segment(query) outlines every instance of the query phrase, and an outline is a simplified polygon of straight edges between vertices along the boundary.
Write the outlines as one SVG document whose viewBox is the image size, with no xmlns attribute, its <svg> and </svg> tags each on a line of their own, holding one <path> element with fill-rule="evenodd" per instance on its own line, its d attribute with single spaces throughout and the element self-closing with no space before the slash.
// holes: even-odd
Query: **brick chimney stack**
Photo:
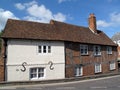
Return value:
<svg viewBox="0 0 120 90">
<path fill-rule="evenodd" d="M 94 14 L 93 13 L 89 15 L 89 20 L 88 18 L 89 26 L 90 30 L 92 30 L 92 32 L 97 33 L 97 32 L 96 28 L 97 30 L 96 25 L 96 18 Z"/>
</svg>

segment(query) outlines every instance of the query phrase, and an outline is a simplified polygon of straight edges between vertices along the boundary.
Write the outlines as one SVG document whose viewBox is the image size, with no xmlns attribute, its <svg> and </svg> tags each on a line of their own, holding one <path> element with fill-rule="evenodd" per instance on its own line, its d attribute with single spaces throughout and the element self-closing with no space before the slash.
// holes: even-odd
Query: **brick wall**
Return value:
<svg viewBox="0 0 120 90">
<path fill-rule="evenodd" d="M 0 56 L 0 81 L 4 81 L 4 75 L 5 77 L 4 68 L 4 57 L 3 59 L 5 51 L 4 42 L 2 40 L 2 46 Z"/>
<path fill-rule="evenodd" d="M 120 61 L 120 46 L 118 46 L 118 58 Z"/>
<path fill-rule="evenodd" d="M 101 46 L 101 54 L 103 55 L 99 56 L 94 56 L 93 51 L 93 46 L 95 45 L 88 44 L 90 45 L 86 44 L 84 45 L 88 45 L 88 55 L 81 55 L 80 52 L 80 43 L 65 42 L 66 59 L 66 77 L 74 77 L 75 67 L 77 65 L 82 65 L 83 69 L 83 76 L 94 75 L 95 73 L 95 63 L 101 63 L 102 68 L 102 72 L 100 73 L 107 73 L 112 72 L 109 69 L 110 66 L 109 65 L 111 61 L 115 61 L 116 63 L 116 69 L 117 67 L 117 47 L 112 47 L 113 51 L 112 50 L 112 55 L 108 55 L 106 51 L 106 46 Z M 116 71 L 117 71 L 117 69 L 113 70 Z"/>
</svg>

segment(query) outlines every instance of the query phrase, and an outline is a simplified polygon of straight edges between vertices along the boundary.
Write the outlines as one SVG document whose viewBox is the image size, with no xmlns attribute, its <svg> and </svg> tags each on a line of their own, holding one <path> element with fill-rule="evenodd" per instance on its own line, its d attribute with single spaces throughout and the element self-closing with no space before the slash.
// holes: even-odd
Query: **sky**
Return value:
<svg viewBox="0 0 120 90">
<path fill-rule="evenodd" d="M 102 31 L 106 34 L 111 38 L 115 33 L 120 32 L 120 0 L 0 0 L 0 30 L 3 30 L 8 19 L 8 18 L 22 20 L 34 21 L 36 22 L 49 23 L 49 22 L 51 19 L 67 23 L 75 25 L 80 26 L 88 27 L 88 21 L 89 15 L 90 13 L 94 13 L 96 17 L 97 23 L 97 29 Z"/>
</svg>

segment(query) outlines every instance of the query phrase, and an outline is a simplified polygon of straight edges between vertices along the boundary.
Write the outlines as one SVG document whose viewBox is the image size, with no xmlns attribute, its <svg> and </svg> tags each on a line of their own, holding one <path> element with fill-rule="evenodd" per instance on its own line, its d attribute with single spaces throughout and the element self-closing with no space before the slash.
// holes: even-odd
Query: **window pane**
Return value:
<svg viewBox="0 0 120 90">
<path fill-rule="evenodd" d="M 31 73 L 36 73 L 37 69 L 36 68 L 32 68 L 31 71 Z"/>
<path fill-rule="evenodd" d="M 38 71 L 38 78 L 44 77 L 44 68 L 39 68 Z"/>
<path fill-rule="evenodd" d="M 48 46 L 48 53 L 51 53 L 51 46 Z"/>
<path fill-rule="evenodd" d="M 44 73 L 39 73 L 38 76 L 38 78 L 44 77 Z"/>
<path fill-rule="evenodd" d="M 43 53 L 46 53 L 46 46 L 43 46 Z"/>
<path fill-rule="evenodd" d="M 30 78 L 36 78 L 37 76 L 37 69 L 35 68 L 31 68 L 30 71 Z"/>
<path fill-rule="evenodd" d="M 38 53 L 41 53 L 42 51 L 42 50 L 41 46 L 38 46 Z"/>
<path fill-rule="evenodd" d="M 36 78 L 37 76 L 37 74 L 31 74 L 31 78 Z"/>
<path fill-rule="evenodd" d="M 81 54 L 84 54 L 83 49 L 81 49 Z"/>
</svg>

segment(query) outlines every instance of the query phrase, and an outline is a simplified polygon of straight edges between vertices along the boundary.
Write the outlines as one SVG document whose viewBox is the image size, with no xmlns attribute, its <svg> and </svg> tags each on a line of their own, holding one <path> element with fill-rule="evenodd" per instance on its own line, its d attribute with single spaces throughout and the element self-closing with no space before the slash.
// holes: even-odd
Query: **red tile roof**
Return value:
<svg viewBox="0 0 120 90">
<path fill-rule="evenodd" d="M 85 27 L 78 26 L 65 23 L 52 20 L 51 19 L 51 24 L 40 23 L 36 22 L 25 21 L 19 20 L 15 20 L 9 19 L 7 22 L 6 26 L 5 27 L 4 32 L 2 36 L 2 38 L 6 38 L 7 39 L 11 38 L 20 39 L 31 39 L 44 40 L 48 40 L 63 41 L 67 41 L 83 43 L 96 44 L 105 45 L 109 45 L 116 46 L 116 44 L 106 35 L 101 31 L 99 30 L 97 30 L 97 34 L 93 33 L 89 28 Z"/>
</svg>

